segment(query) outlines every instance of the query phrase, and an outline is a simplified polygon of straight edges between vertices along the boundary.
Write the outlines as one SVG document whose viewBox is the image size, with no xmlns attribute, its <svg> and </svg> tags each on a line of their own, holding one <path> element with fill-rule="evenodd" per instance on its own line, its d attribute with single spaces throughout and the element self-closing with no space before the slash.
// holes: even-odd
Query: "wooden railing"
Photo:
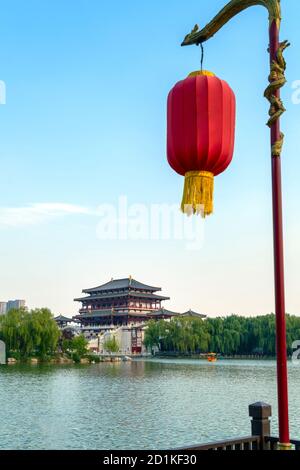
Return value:
<svg viewBox="0 0 300 470">
<path fill-rule="evenodd" d="M 249 414 L 252 419 L 251 424 L 252 435 L 244 437 L 196 445 L 186 446 L 183 448 L 175 450 L 194 451 L 199 451 L 206 450 L 210 451 L 253 450 L 277 450 L 279 442 L 279 438 L 271 436 L 271 425 L 270 418 L 272 414 L 271 406 L 262 402 L 258 402 L 249 406 Z M 300 450 L 300 440 L 293 440 L 291 440 L 292 450 Z"/>
<path fill-rule="evenodd" d="M 199 451 L 206 450 L 213 451 L 236 450 L 260 450 L 260 444 L 261 440 L 260 436 L 248 436 L 250 437 L 239 438 L 231 440 L 218 441 L 184 448 L 185 451 Z"/>
</svg>

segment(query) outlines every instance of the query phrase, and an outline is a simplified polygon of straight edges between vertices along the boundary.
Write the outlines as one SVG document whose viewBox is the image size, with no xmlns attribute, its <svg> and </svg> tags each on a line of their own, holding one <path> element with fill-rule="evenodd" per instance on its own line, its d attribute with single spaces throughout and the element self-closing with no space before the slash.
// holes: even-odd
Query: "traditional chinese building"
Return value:
<svg viewBox="0 0 300 470">
<path fill-rule="evenodd" d="M 170 298 L 157 294 L 162 288 L 147 285 L 130 278 L 112 280 L 107 283 L 94 288 L 84 289 L 82 292 L 87 295 L 73 300 L 83 303 L 78 315 L 74 318 L 84 326 L 89 325 L 99 326 L 103 326 L 108 324 L 118 326 L 127 325 L 131 323 L 140 323 L 150 318 L 152 313 L 157 317 L 157 312 L 162 310 L 161 302 Z"/>
<path fill-rule="evenodd" d="M 206 316 L 195 312 L 189 311 L 182 314 L 165 309 L 162 305 L 163 301 L 169 300 L 169 297 L 160 295 L 161 288 L 144 284 L 130 277 L 122 279 L 112 279 L 108 282 L 97 287 L 85 289 L 82 291 L 85 296 L 73 300 L 82 304 L 78 314 L 72 319 L 80 324 L 81 329 L 86 336 L 90 338 L 94 338 L 109 334 L 117 334 L 122 347 L 122 351 L 129 354 L 142 352 L 143 329 L 147 321 L 154 319 L 158 320 L 163 319 L 170 319 L 177 316 L 186 315 L 198 316 L 200 319 Z"/>
<path fill-rule="evenodd" d="M 55 316 L 54 320 L 57 324 L 60 329 L 62 329 L 68 326 L 68 324 L 72 322 L 72 319 L 69 318 L 62 315 L 60 315 L 56 317 Z"/>
</svg>

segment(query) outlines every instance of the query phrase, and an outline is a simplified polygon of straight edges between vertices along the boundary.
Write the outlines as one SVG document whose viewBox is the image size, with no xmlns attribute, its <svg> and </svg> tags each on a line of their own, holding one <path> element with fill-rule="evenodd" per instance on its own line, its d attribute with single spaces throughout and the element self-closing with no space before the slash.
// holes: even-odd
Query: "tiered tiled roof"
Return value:
<svg viewBox="0 0 300 470">
<path fill-rule="evenodd" d="M 206 318 L 206 315 L 196 312 L 190 309 L 186 312 L 182 313 L 181 316 L 186 316 L 198 318 Z"/>
<path fill-rule="evenodd" d="M 74 318 L 80 321 L 81 319 L 85 321 L 95 319 L 101 320 L 101 318 L 134 316 L 144 318 L 167 318 L 187 316 L 201 318 L 205 318 L 205 315 L 190 310 L 184 313 L 174 312 L 161 307 L 161 301 L 169 300 L 169 297 L 159 295 L 155 292 L 161 291 L 161 288 L 147 285 L 130 277 L 122 279 L 118 279 L 110 281 L 97 287 L 86 289 L 82 291 L 86 296 L 74 299 L 75 301 L 82 302 L 83 306 L 78 315 Z"/>
<path fill-rule="evenodd" d="M 104 293 L 108 291 L 123 290 L 127 290 L 131 289 L 134 290 L 138 290 L 154 292 L 161 291 L 161 288 L 157 287 L 150 286 L 139 282 L 129 277 L 130 278 L 118 279 L 114 280 L 114 279 L 104 284 L 94 288 L 85 289 L 81 292 L 92 294 L 97 292 Z"/>
<path fill-rule="evenodd" d="M 141 298 L 151 300 L 169 300 L 169 297 L 161 296 L 153 292 L 161 291 L 161 288 L 147 285 L 139 282 L 129 277 L 124 279 L 112 280 L 107 283 L 94 288 L 87 289 L 83 289 L 82 293 L 88 294 L 88 296 L 79 298 L 75 298 L 74 301 L 83 302 L 91 300 L 104 300 L 108 299 L 129 297 L 134 298 Z"/>
<path fill-rule="evenodd" d="M 80 302 L 84 301 L 102 299 L 123 298 L 125 297 L 140 298 L 155 300 L 169 300 L 169 297 L 166 297 L 155 294 L 150 293 L 138 292 L 128 290 L 128 291 L 123 292 L 119 293 L 118 292 L 104 295 L 99 293 L 85 297 L 79 298 L 75 298 L 74 301 L 78 301 Z"/>
<path fill-rule="evenodd" d="M 63 322 L 65 323 L 72 322 L 72 319 L 69 318 L 61 315 L 58 316 L 53 319 L 58 323 L 63 323 Z"/>
<path fill-rule="evenodd" d="M 161 308 L 161 309 L 151 312 L 151 314 L 150 315 L 154 317 L 164 316 L 165 317 L 169 317 L 180 316 L 180 313 L 171 311 L 164 308 Z"/>
</svg>

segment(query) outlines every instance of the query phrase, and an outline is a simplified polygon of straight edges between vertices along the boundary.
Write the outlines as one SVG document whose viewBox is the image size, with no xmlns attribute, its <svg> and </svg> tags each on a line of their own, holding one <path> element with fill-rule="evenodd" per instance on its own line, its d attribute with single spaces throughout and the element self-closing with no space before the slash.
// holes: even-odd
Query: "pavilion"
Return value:
<svg viewBox="0 0 300 470">
<path fill-rule="evenodd" d="M 73 321 L 71 318 L 66 317 L 62 315 L 60 315 L 56 317 L 55 316 L 54 320 L 57 324 L 60 329 L 65 328 L 63 327 L 69 326 L 67 325 Z"/>
</svg>

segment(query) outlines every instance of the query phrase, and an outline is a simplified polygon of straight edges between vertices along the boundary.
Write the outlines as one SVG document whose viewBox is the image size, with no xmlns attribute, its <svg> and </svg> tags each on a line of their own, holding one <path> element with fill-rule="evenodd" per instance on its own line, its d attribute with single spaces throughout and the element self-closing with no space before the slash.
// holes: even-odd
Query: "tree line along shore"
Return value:
<svg viewBox="0 0 300 470">
<path fill-rule="evenodd" d="M 251 357 L 256 356 L 272 357 L 276 356 L 275 335 L 275 314 L 269 314 L 255 317 L 245 317 L 234 315 L 223 317 L 201 319 L 197 318 L 174 318 L 169 321 L 161 320 L 148 322 L 145 331 L 144 344 L 149 351 L 164 355 L 200 355 L 212 352 L 225 357 Z M 15 361 L 28 362 L 45 362 L 58 363 L 101 362 L 101 358 L 88 350 L 88 342 L 83 335 L 70 336 L 59 329 L 50 310 L 45 308 L 28 311 L 23 308 L 9 311 L 6 315 L 0 316 L 0 339 L 6 343 L 7 357 Z M 293 342 L 300 339 L 300 316 L 286 315 L 288 355 L 292 354 L 292 346 Z M 107 343 L 106 348 L 108 352 L 117 354 L 119 347 L 115 338 L 110 338 Z"/>
<path fill-rule="evenodd" d="M 226 317 L 208 318 L 204 320 L 193 318 L 173 318 L 170 322 L 160 321 L 150 321 L 146 330 L 144 342 L 146 347 L 153 349 L 163 354 L 170 353 L 189 354 L 213 352 L 223 356 L 246 356 L 250 357 L 257 356 L 274 357 L 276 353 L 276 338 L 275 315 L 270 314 L 254 317 L 244 317 L 236 315 L 231 315 Z M 287 336 L 287 351 L 291 356 L 293 342 L 300 339 L 300 317 L 286 314 Z"/>
<path fill-rule="evenodd" d="M 83 335 L 73 336 L 66 334 L 59 329 L 50 310 L 46 308 L 30 310 L 31 311 L 22 308 L 10 310 L 7 314 L 0 317 L 0 339 L 4 341 L 6 345 L 6 354 L 9 363 L 22 362 L 66 363 L 97 362 L 100 360 L 97 356 L 90 354 L 87 347 L 88 342 Z"/>
</svg>

